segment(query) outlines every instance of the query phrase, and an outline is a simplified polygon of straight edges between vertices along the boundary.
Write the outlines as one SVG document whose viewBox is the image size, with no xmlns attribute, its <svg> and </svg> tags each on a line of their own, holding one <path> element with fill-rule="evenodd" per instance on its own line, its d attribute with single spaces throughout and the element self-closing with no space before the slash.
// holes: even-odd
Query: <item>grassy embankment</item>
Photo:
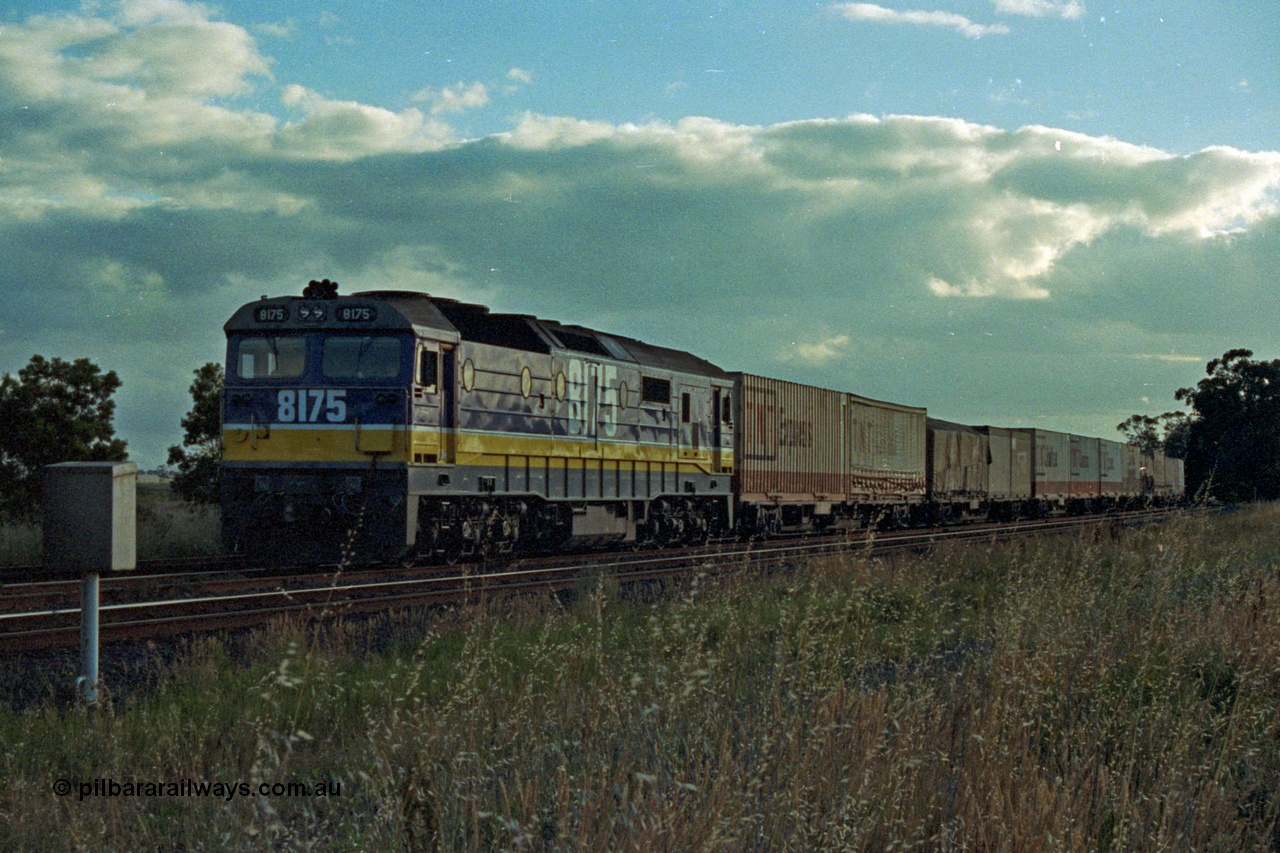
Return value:
<svg viewBox="0 0 1280 853">
<path fill-rule="evenodd" d="M 1187 519 L 1136 532 L 944 551 L 931 560 L 826 559 L 795 572 L 700 579 L 648 602 L 598 583 L 568 606 L 551 599 L 493 603 L 438 616 L 391 615 L 313 632 L 288 622 L 237 642 L 195 641 L 154 693 L 120 698 L 95 713 L 50 708 L 0 716 L 0 831 L 16 849 L 224 849 L 748 849 L 1213 850 L 1276 849 L 1280 839 L 1280 507 L 1266 506 L 1219 518 Z M 54 780 L 174 781 L 184 779 L 240 783 L 335 780 L 342 795 L 328 798 L 55 797 Z"/>
<path fill-rule="evenodd" d="M 167 483 L 143 483 L 136 485 L 138 559 L 168 558 L 217 554 L 220 550 L 219 531 L 219 510 L 215 507 L 196 507 L 183 502 L 175 496 Z M 41 562 L 42 547 L 40 526 L 29 523 L 16 523 L 0 520 L 0 566 L 37 565 Z"/>
</svg>

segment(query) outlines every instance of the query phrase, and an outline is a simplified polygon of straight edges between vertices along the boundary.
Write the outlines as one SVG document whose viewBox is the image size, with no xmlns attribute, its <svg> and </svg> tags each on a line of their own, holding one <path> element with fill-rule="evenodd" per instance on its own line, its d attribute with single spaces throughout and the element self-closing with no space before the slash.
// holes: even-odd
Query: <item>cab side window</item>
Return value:
<svg viewBox="0 0 1280 853">
<path fill-rule="evenodd" d="M 416 375 L 417 383 L 428 393 L 436 393 L 438 385 L 438 353 L 431 350 L 423 349 L 419 351 Z"/>
</svg>

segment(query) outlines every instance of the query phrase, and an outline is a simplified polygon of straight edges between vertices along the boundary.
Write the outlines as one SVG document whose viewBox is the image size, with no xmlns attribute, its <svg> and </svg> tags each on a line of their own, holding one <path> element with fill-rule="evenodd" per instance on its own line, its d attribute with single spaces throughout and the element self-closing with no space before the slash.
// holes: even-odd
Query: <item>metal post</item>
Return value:
<svg viewBox="0 0 1280 853">
<path fill-rule="evenodd" d="M 81 588 L 81 674 L 77 681 L 77 689 L 80 696 L 87 705 L 96 704 L 99 672 L 98 666 L 99 652 L 99 572 L 86 572 L 83 576 Z"/>
</svg>

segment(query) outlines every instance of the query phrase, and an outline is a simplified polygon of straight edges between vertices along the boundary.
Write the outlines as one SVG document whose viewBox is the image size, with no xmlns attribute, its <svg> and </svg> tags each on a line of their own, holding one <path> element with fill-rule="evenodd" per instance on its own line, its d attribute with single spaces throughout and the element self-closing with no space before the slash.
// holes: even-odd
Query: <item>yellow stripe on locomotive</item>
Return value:
<svg viewBox="0 0 1280 853">
<path fill-rule="evenodd" d="M 407 429 L 397 425 L 356 426 L 347 425 L 303 426 L 264 423 L 260 424 L 227 424 L 223 431 L 224 461 L 240 463 L 368 463 L 376 453 L 380 464 L 447 464 L 485 466 L 523 464 L 525 460 L 566 459 L 673 465 L 688 473 L 723 474 L 733 471 L 733 451 L 721 450 L 719 464 L 713 466 L 713 453 L 708 449 L 697 450 L 627 441 L 585 441 L 578 438 L 506 434 L 495 432 L 459 430 L 453 440 L 457 444 L 452 458 L 442 447 L 439 429 Z"/>
</svg>

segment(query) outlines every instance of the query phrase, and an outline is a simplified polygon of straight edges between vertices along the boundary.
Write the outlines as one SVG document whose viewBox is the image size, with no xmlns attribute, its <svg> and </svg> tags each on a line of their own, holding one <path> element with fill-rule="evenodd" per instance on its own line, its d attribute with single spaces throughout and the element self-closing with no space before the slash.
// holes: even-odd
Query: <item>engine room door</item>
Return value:
<svg viewBox="0 0 1280 853">
<path fill-rule="evenodd" d="M 587 362 L 584 367 L 584 374 L 583 379 L 585 387 L 584 418 L 591 449 L 597 456 L 599 452 L 600 426 L 600 365 L 595 362 Z"/>
<path fill-rule="evenodd" d="M 706 459 L 705 437 L 709 400 L 709 389 L 692 386 L 680 385 L 678 389 L 679 393 L 676 401 L 676 414 L 678 426 L 679 457 Z"/>
<path fill-rule="evenodd" d="M 457 371 L 455 351 L 453 347 L 441 345 L 440 394 L 440 463 L 456 464 L 456 383 Z"/>
<path fill-rule="evenodd" d="M 712 393 L 711 420 L 711 446 L 713 473 L 718 473 L 722 470 L 723 454 L 722 444 L 723 438 L 722 424 L 724 419 L 723 407 L 728 405 L 726 397 L 720 388 L 713 388 Z"/>
</svg>

